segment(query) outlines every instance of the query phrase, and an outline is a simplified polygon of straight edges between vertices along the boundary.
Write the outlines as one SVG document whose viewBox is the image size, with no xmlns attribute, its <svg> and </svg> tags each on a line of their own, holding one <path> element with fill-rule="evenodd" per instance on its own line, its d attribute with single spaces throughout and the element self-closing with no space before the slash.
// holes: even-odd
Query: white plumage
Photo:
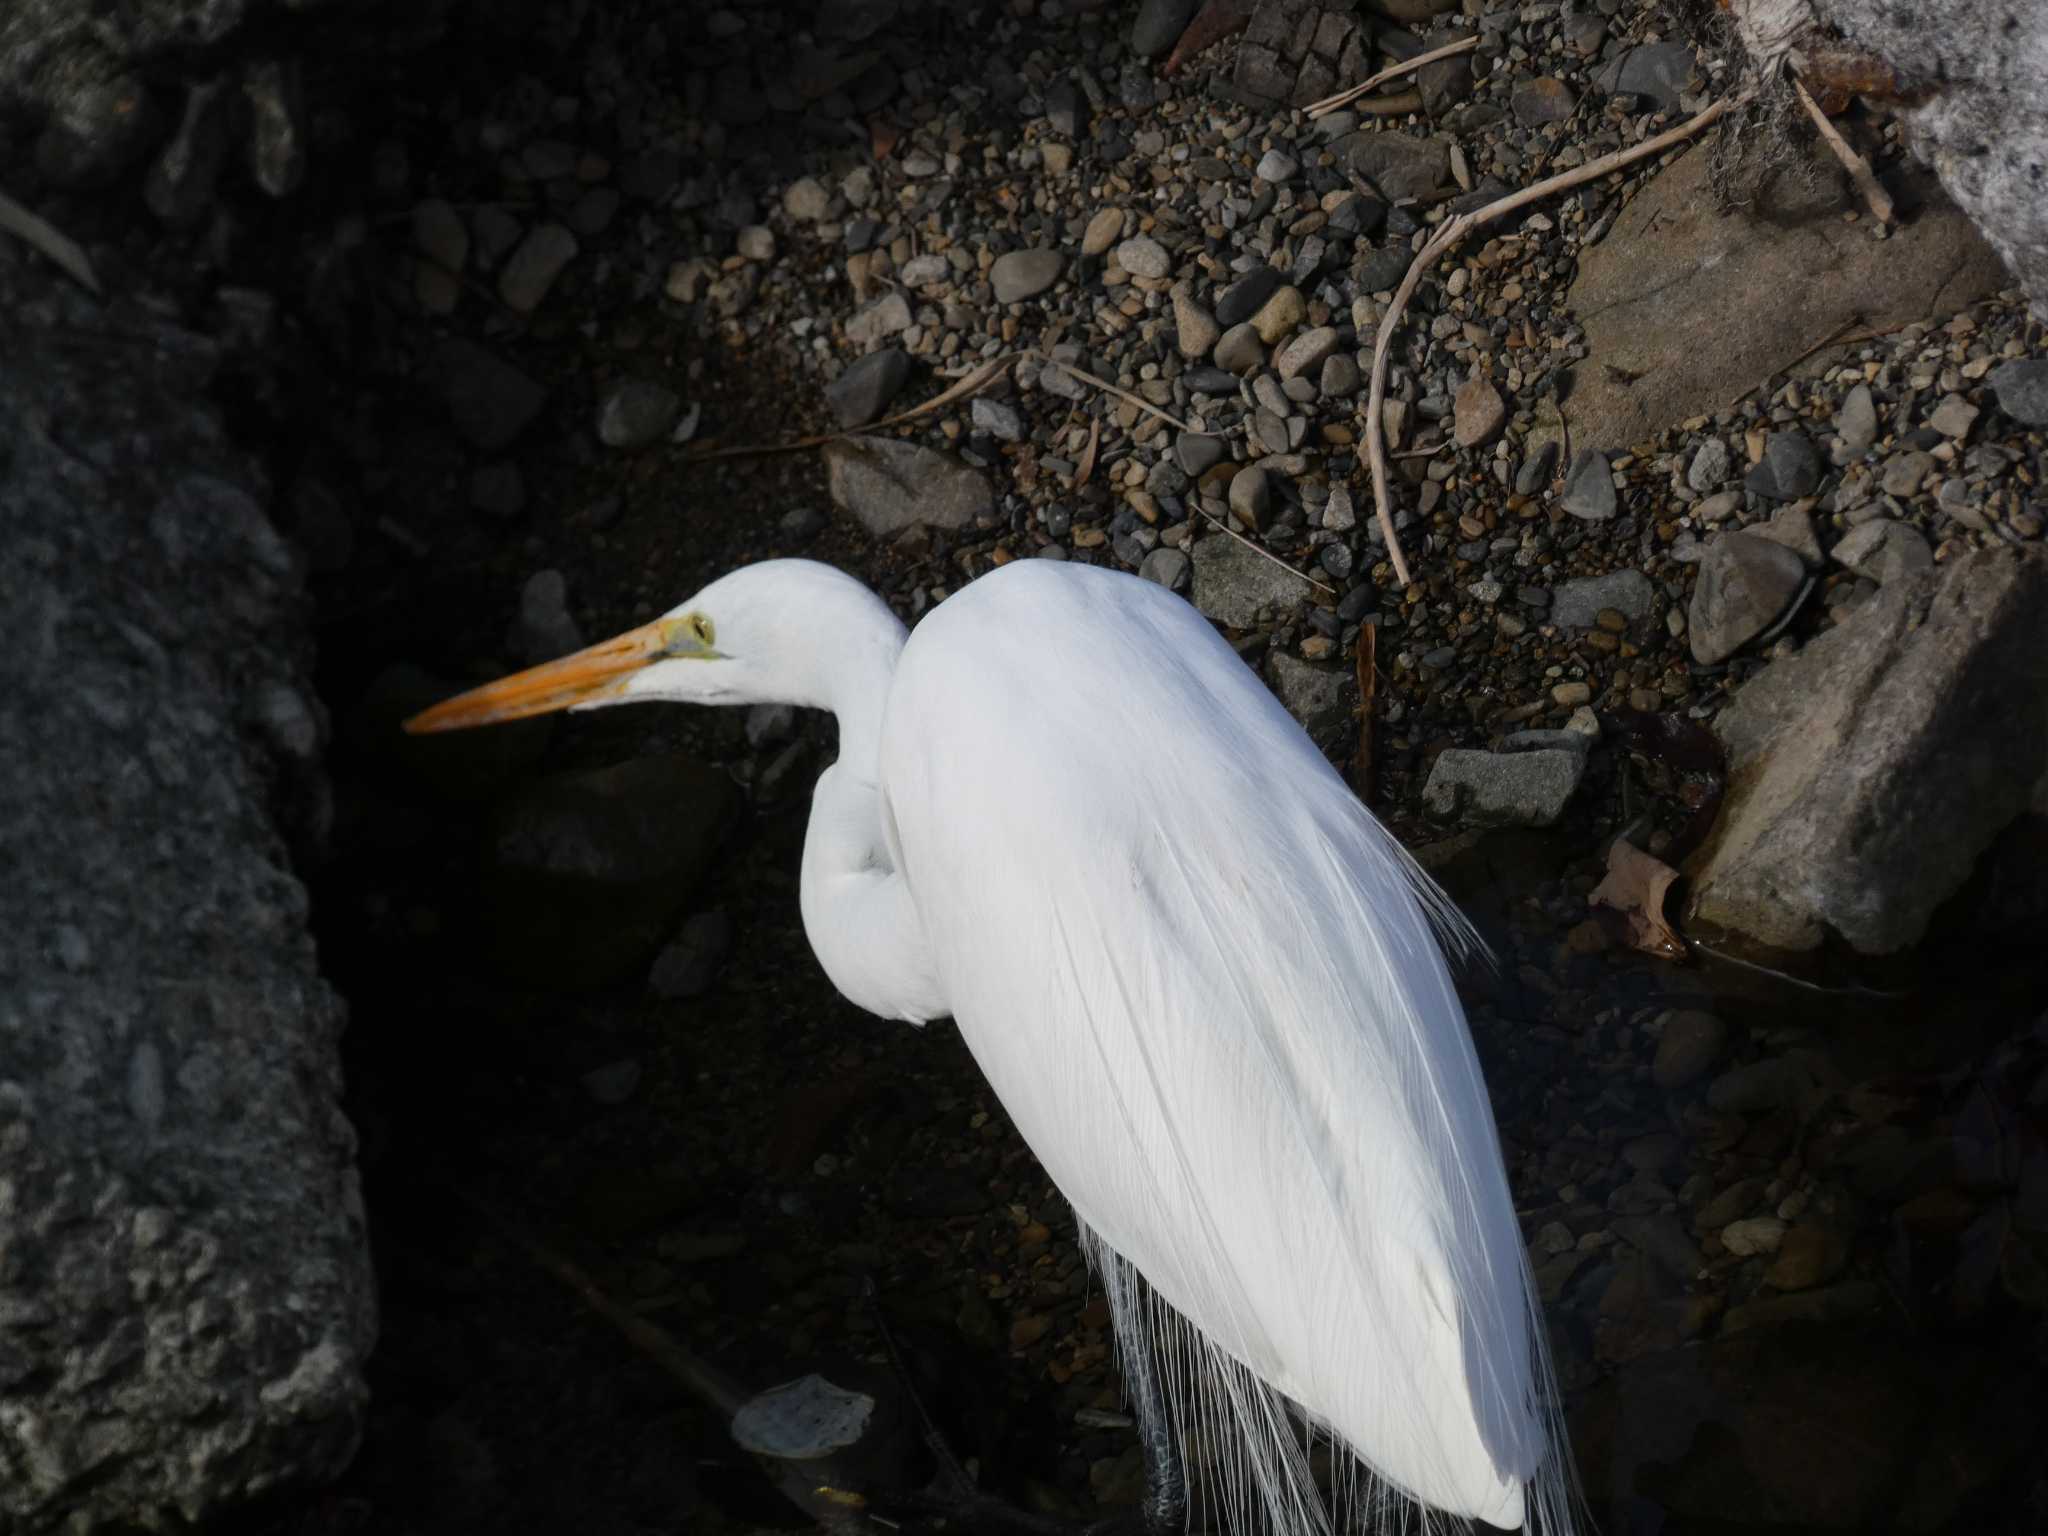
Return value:
<svg viewBox="0 0 2048 1536">
<path fill-rule="evenodd" d="M 1534 1300 L 1484 1084 L 1438 940 L 1467 930 L 1274 698 L 1195 611 L 1154 584 L 1088 567 L 1027 560 L 1001 569 L 951 596 L 909 637 L 881 602 L 851 578 L 811 562 L 773 561 L 733 573 L 643 631 L 438 707 L 422 729 L 635 699 L 797 703 L 836 711 L 842 752 L 818 784 L 805 851 L 802 899 L 807 932 L 834 985 L 867 1010 L 915 1021 L 951 1014 L 1002 1103 L 1089 1233 L 1123 1348 L 1159 1351 L 1178 1438 L 1203 1418 L 1235 1426 L 1219 1515 L 1235 1526 L 1255 1508 L 1283 1532 L 1327 1530 L 1303 1449 L 1304 1424 L 1357 1455 L 1368 1474 L 1353 1496 L 1374 1509 L 1402 1494 L 1438 1511 L 1509 1527 L 1570 1528 L 1569 1474 Z"/>
</svg>

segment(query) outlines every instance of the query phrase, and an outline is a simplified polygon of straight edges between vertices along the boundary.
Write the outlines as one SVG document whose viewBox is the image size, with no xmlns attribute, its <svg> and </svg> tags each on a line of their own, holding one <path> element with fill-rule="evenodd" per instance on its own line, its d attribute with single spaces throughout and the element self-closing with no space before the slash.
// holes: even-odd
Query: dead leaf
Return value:
<svg viewBox="0 0 2048 1536">
<path fill-rule="evenodd" d="M 1100 417 L 1091 419 L 1088 442 L 1078 464 L 1073 486 L 1078 489 L 1088 484 L 1096 464 L 1100 433 Z"/>
<path fill-rule="evenodd" d="M 878 115 L 869 120 L 871 151 L 876 159 L 886 159 L 900 141 L 903 133 L 901 126 L 885 117 Z"/>
<path fill-rule="evenodd" d="M 43 254 L 80 285 L 97 296 L 101 291 L 90 262 L 83 249 L 75 241 L 29 209 L 0 192 L 0 230 L 12 233 Z"/>
<path fill-rule="evenodd" d="M 1684 941 L 1668 924 L 1663 915 L 1665 900 L 1678 871 L 1623 839 L 1617 838 L 1609 852 L 1607 875 L 1588 897 L 1590 906 L 1608 908 L 1622 915 L 1625 941 L 1635 949 L 1664 959 L 1683 960 L 1690 954 Z"/>
<path fill-rule="evenodd" d="M 1353 770 L 1353 787 L 1361 802 L 1371 804 L 1373 782 L 1373 708 L 1376 692 L 1376 625 L 1362 621 L 1357 634 L 1355 667 L 1359 694 L 1360 735 Z"/>
</svg>

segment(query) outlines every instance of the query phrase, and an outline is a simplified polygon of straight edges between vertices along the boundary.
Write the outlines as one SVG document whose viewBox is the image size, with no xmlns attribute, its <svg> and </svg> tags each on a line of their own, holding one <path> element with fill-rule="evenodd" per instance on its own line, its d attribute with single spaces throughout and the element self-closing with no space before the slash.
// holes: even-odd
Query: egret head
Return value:
<svg viewBox="0 0 2048 1536">
<path fill-rule="evenodd" d="M 426 733 L 508 721 L 546 713 L 644 701 L 719 704 L 774 702 L 825 704 L 826 678 L 840 656 L 863 648 L 880 634 L 891 661 L 902 631 L 886 607 L 856 580 L 829 566 L 803 560 L 774 560 L 735 570 L 647 624 L 590 647 L 448 699 L 405 722 L 407 732 Z"/>
</svg>

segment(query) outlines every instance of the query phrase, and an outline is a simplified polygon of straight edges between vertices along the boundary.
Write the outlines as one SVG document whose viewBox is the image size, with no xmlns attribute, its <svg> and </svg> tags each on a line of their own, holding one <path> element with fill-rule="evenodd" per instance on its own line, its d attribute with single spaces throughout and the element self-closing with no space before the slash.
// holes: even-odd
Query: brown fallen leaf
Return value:
<svg viewBox="0 0 2048 1536">
<path fill-rule="evenodd" d="M 1624 941 L 1639 951 L 1667 959 L 1684 961 L 1690 953 L 1683 939 L 1668 924 L 1663 915 L 1666 896 L 1678 875 L 1675 869 L 1623 839 L 1617 838 L 1608 855 L 1608 873 L 1589 896 L 1589 906 L 1609 908 L 1621 915 Z"/>
<path fill-rule="evenodd" d="M 1076 470 L 1074 487 L 1078 489 L 1087 485 L 1096 466 L 1101 423 L 1099 417 L 1091 419 L 1089 439 Z"/>
<path fill-rule="evenodd" d="M 1372 735 L 1373 713 L 1376 691 L 1376 625 L 1363 621 L 1359 627 L 1356 644 L 1356 675 L 1359 692 L 1359 742 L 1353 766 L 1353 787 L 1361 802 L 1370 805 L 1372 797 L 1374 760 Z"/>
</svg>

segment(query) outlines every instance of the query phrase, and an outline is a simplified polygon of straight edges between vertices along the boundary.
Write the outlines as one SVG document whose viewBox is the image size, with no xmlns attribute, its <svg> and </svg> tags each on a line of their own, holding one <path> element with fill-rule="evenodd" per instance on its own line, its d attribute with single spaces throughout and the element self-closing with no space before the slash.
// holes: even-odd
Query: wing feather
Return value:
<svg viewBox="0 0 2048 1536">
<path fill-rule="evenodd" d="M 1283 1530 L 1323 1529 L 1284 1410 L 1291 1402 L 1401 1492 L 1457 1514 L 1520 1524 L 1524 1489 L 1551 1450 L 1526 1265 L 1484 1087 L 1439 943 L 1476 943 L 1448 903 L 1356 800 L 1268 692 L 1191 608 L 1146 582 L 1026 562 L 967 587 L 925 620 L 906 648 L 885 720 L 881 770 L 907 878 L 961 1031 L 1018 1126 L 1090 1232 L 1137 1271 L 1195 1334 L 1170 1350 L 1260 1445 L 1242 1469 Z"/>
</svg>

